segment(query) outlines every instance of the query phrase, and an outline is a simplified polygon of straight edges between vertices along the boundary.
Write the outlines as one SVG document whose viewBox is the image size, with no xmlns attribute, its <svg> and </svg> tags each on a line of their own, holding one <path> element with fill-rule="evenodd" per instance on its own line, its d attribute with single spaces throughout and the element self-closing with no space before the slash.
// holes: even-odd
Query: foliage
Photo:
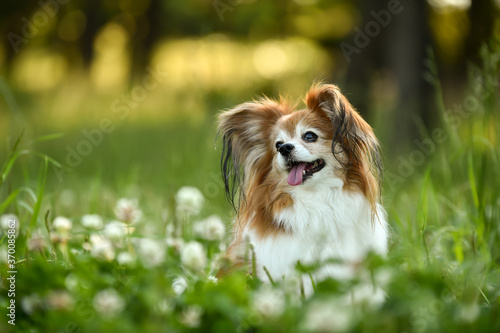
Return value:
<svg viewBox="0 0 500 333">
<path fill-rule="evenodd" d="M 23 140 L 15 141 L 2 170 L 0 212 L 14 214 L 20 223 L 16 240 L 16 332 L 114 332 L 251 331 L 274 332 L 316 331 L 453 332 L 458 331 L 491 332 L 500 330 L 500 226 L 499 140 L 498 97 L 497 81 L 488 79 L 492 73 L 498 73 L 498 60 L 485 54 L 485 68 L 472 74 L 470 92 L 464 100 L 465 110 L 472 95 L 479 103 L 467 113 L 451 113 L 441 109 L 442 126 L 439 138 L 425 132 L 422 146 L 399 159 L 395 158 L 386 178 L 385 202 L 391 226 L 391 250 L 387 259 L 370 256 L 360 265 L 368 273 L 350 281 L 316 280 L 316 293 L 310 298 L 302 298 L 296 281 L 275 280 L 273 285 L 263 284 L 240 270 L 222 279 L 214 278 L 229 238 L 228 205 L 222 201 L 222 193 L 214 193 L 205 172 L 193 173 L 195 168 L 204 169 L 200 159 L 216 168 L 219 151 L 197 150 L 198 145 L 213 145 L 213 123 L 202 124 L 193 141 L 165 143 L 170 157 L 179 154 L 185 158 L 178 168 L 164 165 L 168 172 L 156 173 L 150 183 L 175 184 L 176 190 L 140 189 L 142 185 L 134 176 L 124 176 L 115 188 L 101 185 L 102 173 L 94 176 L 68 175 L 70 190 L 61 191 L 50 172 L 58 163 L 45 156 L 37 178 L 30 170 L 35 162 L 31 158 L 17 159 L 25 150 Z M 365 298 L 352 307 L 345 301 L 368 281 L 384 289 L 388 297 L 381 305 Z M 4 312 L 9 303 L 8 288 L 7 236 L 1 243 L 1 279 L 0 305 Z M 168 134 L 180 139 L 193 128 L 185 125 L 171 128 Z M 0 327 L 1 332 L 14 331 L 3 312 Z M 435 69 L 431 65 L 429 79 L 433 81 L 440 97 L 440 89 Z M 115 163 L 112 170 L 118 174 L 128 166 Z M 403 160 L 408 162 L 412 172 L 401 173 Z M 7 235 L 6 221 L 8 217 L 5 213 L 2 217 L 2 233 Z M 414 163 L 417 152 L 424 156 L 425 162 Z M 155 154 L 166 154 L 154 144 Z M 120 199 L 123 194 L 140 199 Z M 96 160 L 106 157 L 96 151 Z M 300 267 L 305 272 L 316 267 Z M 168 199 L 154 201 L 164 194 Z M 143 169 L 134 174 L 148 173 Z"/>
</svg>

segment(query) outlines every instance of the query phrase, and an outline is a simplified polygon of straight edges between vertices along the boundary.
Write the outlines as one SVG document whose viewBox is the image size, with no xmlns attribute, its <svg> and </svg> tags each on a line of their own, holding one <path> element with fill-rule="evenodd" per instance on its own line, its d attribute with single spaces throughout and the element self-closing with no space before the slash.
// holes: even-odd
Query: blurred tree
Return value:
<svg viewBox="0 0 500 333">
<path fill-rule="evenodd" d="M 433 93 L 432 88 L 423 78 L 424 69 L 423 60 L 426 56 L 426 49 L 431 43 L 430 35 L 427 21 L 427 5 L 425 1 L 403 2 L 391 12 L 389 8 L 391 2 L 380 0 L 376 1 L 358 0 L 357 4 L 362 20 L 358 31 L 364 32 L 370 40 L 368 45 L 352 56 L 352 61 L 349 65 L 346 77 L 346 86 L 348 91 L 353 93 L 351 98 L 362 114 L 366 114 L 373 109 L 369 104 L 372 103 L 371 90 L 368 85 L 373 81 L 374 76 L 387 70 L 395 80 L 397 88 L 397 101 L 395 110 L 386 110 L 390 116 L 384 118 L 390 125 L 386 127 L 391 130 L 391 142 L 395 142 L 402 149 L 410 141 L 418 137 L 417 127 L 415 123 L 419 117 L 429 129 L 435 122 L 434 102 L 430 97 Z M 370 37 L 366 30 L 375 26 L 375 21 L 380 28 L 380 32 Z M 352 34 L 348 39 L 353 40 Z"/>
<path fill-rule="evenodd" d="M 86 17 L 86 26 L 85 30 L 83 34 L 79 40 L 79 47 L 84 66 L 87 68 L 89 67 L 92 61 L 94 52 L 94 48 L 93 46 L 95 37 L 100 28 L 106 23 L 109 18 L 107 14 L 100 5 L 101 2 L 98 0 L 87 0 L 80 3 L 80 9 Z"/>
<path fill-rule="evenodd" d="M 470 32 L 467 38 L 466 45 L 466 60 L 474 62 L 477 64 L 480 60 L 479 57 L 479 49 L 485 44 L 491 42 L 494 35 L 495 23 L 495 19 L 499 17 L 499 11 L 498 7 L 494 2 L 494 0 L 472 0 L 470 9 L 468 11 L 468 15 L 470 23 Z"/>
</svg>

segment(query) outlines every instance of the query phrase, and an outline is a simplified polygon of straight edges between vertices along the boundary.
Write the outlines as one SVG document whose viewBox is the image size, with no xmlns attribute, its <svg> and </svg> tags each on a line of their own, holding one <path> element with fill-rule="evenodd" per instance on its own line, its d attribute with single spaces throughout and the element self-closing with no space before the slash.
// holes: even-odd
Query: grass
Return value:
<svg viewBox="0 0 500 333">
<path fill-rule="evenodd" d="M 482 79 L 499 71 L 494 57 L 485 55 L 485 68 L 471 76 L 470 87 L 464 98 L 464 105 L 475 96 L 479 103 L 461 114 L 445 112 L 438 80 L 434 79 L 442 118 L 440 128 L 423 130 L 422 143 L 405 155 L 389 158 L 383 198 L 392 230 L 390 254 L 387 261 L 372 255 L 363 264 L 370 274 L 351 281 L 314 281 L 316 292 L 310 299 L 301 299 L 289 281 L 274 280 L 272 287 L 239 272 L 215 283 L 211 277 L 215 272 L 213 265 L 228 243 L 229 236 L 196 232 L 193 224 L 210 216 L 220 216 L 228 233 L 231 215 L 218 174 L 219 151 L 214 150 L 215 130 L 212 116 L 202 123 L 190 124 L 179 121 L 166 126 L 120 126 L 59 182 L 53 170 L 66 162 L 66 146 L 76 147 L 82 139 L 80 134 L 61 139 L 49 136 L 32 143 L 21 137 L 12 145 L 1 171 L 0 212 L 13 214 L 22 222 L 16 242 L 16 332 L 108 332 L 259 331 L 266 332 L 315 331 L 454 332 L 500 332 L 500 207 L 499 152 L 498 86 Z M 354 307 L 340 306 L 341 300 L 369 278 L 389 295 L 382 305 L 365 302 Z M 4 315 L 9 301 L 8 267 L 6 262 L 1 265 L 2 284 L 0 302 L 2 312 L 1 332 L 15 331 Z M 121 197 L 138 198 L 138 207 L 130 201 L 126 208 L 133 212 L 142 211 L 142 218 L 135 224 L 114 207 Z M 181 208 L 182 198 L 175 195 L 182 186 L 197 186 L 205 199 L 200 212 L 196 206 L 202 202 L 192 194 Z M 99 214 L 105 225 L 94 229 L 83 226 L 82 218 L 85 214 Z M 8 234 L 3 227 L 2 260 L 7 248 Z M 70 229 L 61 220 L 55 221 L 57 216 L 65 216 L 73 223 Z M 109 228 L 110 222 L 121 219 L 123 229 Z M 437 77 L 436 68 L 431 69 L 431 79 Z M 314 268 L 300 266 L 306 272 Z"/>
</svg>

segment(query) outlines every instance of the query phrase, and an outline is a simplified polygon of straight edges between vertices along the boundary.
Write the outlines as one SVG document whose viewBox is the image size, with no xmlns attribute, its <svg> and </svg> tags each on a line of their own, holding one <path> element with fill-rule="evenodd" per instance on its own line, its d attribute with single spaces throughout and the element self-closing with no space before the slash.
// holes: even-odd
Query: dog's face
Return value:
<svg viewBox="0 0 500 333">
<path fill-rule="evenodd" d="M 333 178 L 340 179 L 344 190 L 358 191 L 365 195 L 372 205 L 376 204 L 379 195 L 378 182 L 380 171 L 378 143 L 371 128 L 354 109 L 335 85 L 316 85 L 311 88 L 306 97 L 306 108 L 296 111 L 283 101 L 277 102 L 267 99 L 251 103 L 244 103 L 219 115 L 219 131 L 222 135 L 224 146 L 221 164 L 222 173 L 228 196 L 233 203 L 239 188 L 244 198 L 250 198 L 250 205 L 264 205 L 266 198 L 279 209 L 284 208 L 286 195 L 301 189 L 316 190 L 318 184 Z"/>
<path fill-rule="evenodd" d="M 279 177 L 283 177 L 290 186 L 297 186 L 301 185 L 309 187 L 327 177 L 334 177 L 334 170 L 339 170 L 340 165 L 334 157 L 332 153 L 332 148 L 333 128 L 330 124 L 330 120 L 326 118 L 322 119 L 320 114 L 317 115 L 309 110 L 301 110 L 279 118 L 272 130 L 271 143 L 275 150 L 273 162 L 273 170 Z"/>
</svg>

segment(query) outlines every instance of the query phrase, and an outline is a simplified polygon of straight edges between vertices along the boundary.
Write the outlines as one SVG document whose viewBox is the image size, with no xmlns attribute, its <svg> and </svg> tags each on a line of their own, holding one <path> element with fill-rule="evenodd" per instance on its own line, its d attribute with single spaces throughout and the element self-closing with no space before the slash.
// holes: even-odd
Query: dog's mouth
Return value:
<svg viewBox="0 0 500 333">
<path fill-rule="evenodd" d="M 288 185 L 296 186 L 301 184 L 315 173 L 318 172 L 324 168 L 325 164 L 324 160 L 320 159 L 310 162 L 306 162 L 290 161 L 288 165 L 289 165 L 289 174 L 287 179 Z"/>
</svg>

